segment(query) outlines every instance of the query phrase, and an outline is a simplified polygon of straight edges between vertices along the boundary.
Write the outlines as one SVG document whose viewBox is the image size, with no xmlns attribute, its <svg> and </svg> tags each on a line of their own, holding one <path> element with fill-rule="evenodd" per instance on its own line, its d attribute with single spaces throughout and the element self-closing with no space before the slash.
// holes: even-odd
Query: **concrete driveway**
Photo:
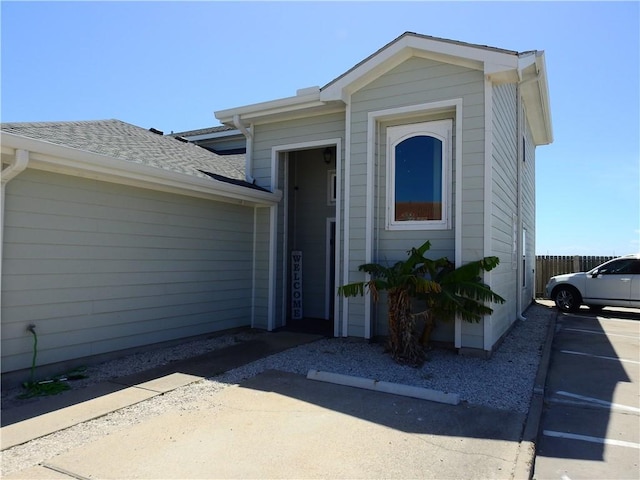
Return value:
<svg viewBox="0 0 640 480">
<path fill-rule="evenodd" d="M 557 317 L 556 330 L 546 388 L 545 407 L 541 425 L 534 471 L 534 479 L 638 479 L 640 457 L 640 310 L 608 308 L 596 314 L 584 308 L 575 314 L 562 314 Z"/>
<path fill-rule="evenodd" d="M 399 478 L 511 478 L 518 453 L 525 415 L 512 412 L 462 404 L 454 406 L 309 380 L 304 376 L 276 371 L 267 371 L 238 386 L 226 388 L 188 412 L 175 409 L 58 456 L 41 465 L 6 476 L 7 479 L 70 478 L 164 478 Z"/>
</svg>

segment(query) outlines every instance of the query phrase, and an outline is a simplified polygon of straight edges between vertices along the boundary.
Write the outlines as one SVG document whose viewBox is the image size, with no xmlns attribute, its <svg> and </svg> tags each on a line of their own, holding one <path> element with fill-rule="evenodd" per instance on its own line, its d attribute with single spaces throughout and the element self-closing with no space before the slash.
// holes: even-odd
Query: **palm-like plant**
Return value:
<svg viewBox="0 0 640 480">
<path fill-rule="evenodd" d="M 422 246 L 411 249 L 407 260 L 395 262 L 390 268 L 376 263 L 359 265 L 359 270 L 371 275 L 370 281 L 356 282 L 339 287 L 338 293 L 346 297 L 363 295 L 367 288 L 372 295 L 374 302 L 378 302 L 379 292 L 386 291 L 388 295 L 388 350 L 397 362 L 417 366 L 424 361 L 424 349 L 422 343 L 427 343 L 436 318 L 450 319 L 459 313 L 466 321 L 479 321 L 483 315 L 492 311 L 481 302 L 488 301 L 505 301 L 480 282 L 478 274 L 482 270 L 490 270 L 498 264 L 498 257 L 488 257 L 456 269 L 447 258 L 432 260 L 423 256 L 430 247 L 430 242 L 426 241 Z M 420 299 L 426 301 L 427 310 L 414 314 L 411 307 L 413 299 Z M 418 318 L 425 318 L 425 327 L 419 340 L 415 327 Z"/>
<path fill-rule="evenodd" d="M 424 359 L 424 349 L 420 346 L 415 329 L 416 316 L 411 313 L 411 301 L 419 296 L 440 292 L 440 285 L 435 281 L 425 277 L 425 264 L 427 260 L 423 255 L 430 247 L 430 242 L 426 241 L 421 247 L 410 249 L 408 260 L 395 262 L 390 268 L 376 263 L 359 265 L 359 270 L 371 275 L 371 280 L 364 282 L 356 282 L 339 287 L 338 293 L 346 297 L 363 295 L 366 288 L 370 291 L 374 301 L 378 301 L 379 293 L 385 290 L 388 294 L 388 324 L 389 328 L 388 349 L 395 360 L 400 363 L 419 365 Z"/>
<path fill-rule="evenodd" d="M 439 290 L 417 296 L 426 302 L 426 309 L 419 314 L 425 321 L 420 340 L 421 345 L 428 345 L 431 333 L 435 325 L 435 320 L 450 321 L 459 316 L 462 320 L 470 322 L 479 322 L 484 315 L 492 314 L 493 310 L 485 303 L 504 303 L 505 299 L 493 292 L 489 286 L 482 282 L 480 274 L 484 271 L 489 271 L 495 268 L 499 263 L 499 257 L 492 256 L 471 262 L 457 268 L 445 258 L 434 261 L 427 260 L 425 267 L 428 276 L 440 286 Z"/>
</svg>

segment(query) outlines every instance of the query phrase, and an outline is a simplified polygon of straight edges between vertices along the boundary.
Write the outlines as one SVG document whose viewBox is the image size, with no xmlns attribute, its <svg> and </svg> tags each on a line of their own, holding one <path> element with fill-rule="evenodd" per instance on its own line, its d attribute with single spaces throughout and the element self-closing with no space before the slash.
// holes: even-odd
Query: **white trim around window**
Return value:
<svg viewBox="0 0 640 480">
<path fill-rule="evenodd" d="M 452 119 L 432 121 L 401 125 L 387 128 L 387 169 L 386 230 L 414 230 L 447 229 L 451 228 L 451 187 L 452 156 L 451 143 Z M 422 179 L 415 181 L 410 177 L 410 172 L 406 167 L 402 177 L 398 172 L 400 159 L 398 157 L 400 144 L 407 145 L 419 138 L 421 143 L 428 143 L 430 151 L 418 152 L 420 156 L 419 163 L 428 162 L 430 155 L 434 163 L 430 171 L 421 173 Z M 401 214 L 407 218 L 398 218 L 402 209 L 397 203 L 400 196 L 408 199 L 407 205 L 409 210 Z M 411 188 L 413 192 L 398 192 L 401 181 L 407 190 Z M 422 169 L 422 166 L 413 164 L 412 169 Z M 436 177 L 429 179 L 428 173 L 433 173 Z M 413 219 L 417 215 L 417 219 Z"/>
<path fill-rule="evenodd" d="M 462 170 L 460 163 L 463 154 L 462 137 L 463 111 L 463 103 L 462 98 L 452 98 L 454 99 L 391 108 L 382 110 L 367 112 L 367 173 L 365 235 L 365 263 L 371 263 L 373 256 L 373 244 L 374 232 L 373 228 L 374 200 L 375 189 L 373 183 L 376 156 L 377 126 L 380 122 L 399 120 L 406 120 L 426 114 L 435 114 L 452 111 L 455 120 L 456 136 L 455 160 L 451 155 L 450 167 L 457 161 L 455 191 L 456 198 L 461 198 Z M 462 202 L 458 200 L 456 204 L 455 237 L 455 266 L 462 266 Z M 351 102 L 349 97 L 346 113 L 346 130 L 345 159 L 351 159 Z M 370 338 L 372 329 L 370 292 L 366 291 L 365 296 L 365 338 Z M 345 188 L 344 211 L 350 213 L 350 203 L 349 182 L 351 161 L 345 161 Z M 349 271 L 347 267 L 350 263 L 350 238 L 348 234 L 344 238 L 344 284 L 349 282 Z M 343 319 L 348 319 L 348 299 L 343 299 Z M 460 320 L 456 319 L 456 343 L 461 335 Z M 344 231 L 349 232 L 349 215 L 345 214 Z M 343 335 L 347 336 L 347 322 L 345 321 Z M 370 280 L 368 273 L 364 280 Z M 340 206 L 340 196 L 337 202 Z"/>
</svg>

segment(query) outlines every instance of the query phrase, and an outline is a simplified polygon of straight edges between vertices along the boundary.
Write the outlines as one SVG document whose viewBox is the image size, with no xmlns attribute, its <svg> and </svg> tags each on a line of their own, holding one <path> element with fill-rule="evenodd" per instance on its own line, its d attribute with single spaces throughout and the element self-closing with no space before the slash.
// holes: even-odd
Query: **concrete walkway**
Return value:
<svg viewBox="0 0 640 480">
<path fill-rule="evenodd" d="M 7 410 L 2 412 L 2 427 L 0 431 L 0 451 L 107 414 L 208 377 L 212 377 L 290 348 L 320 339 L 323 336 L 288 332 L 281 332 L 276 334 L 266 334 L 252 340 L 194 357 L 164 365 L 132 375 L 118 378 L 83 389 L 68 391 L 43 401 Z"/>
<path fill-rule="evenodd" d="M 40 465 L 4 476 L 8 479 L 75 478 L 446 478 L 529 478 L 534 454 L 533 444 L 540 414 L 535 397 L 530 415 L 464 404 L 449 405 L 335 384 L 312 381 L 300 375 L 276 371 L 267 371 L 205 400 L 195 411 L 172 410 L 57 456 Z M 2 450 L 94 418 L 185 385 L 321 337 L 288 332 L 279 332 L 201 356 L 90 388 L 92 394 L 77 392 L 79 402 L 46 412 L 22 411 L 22 407 L 3 412 Z M 539 376 L 544 390 L 545 359 L 543 354 Z"/>
</svg>

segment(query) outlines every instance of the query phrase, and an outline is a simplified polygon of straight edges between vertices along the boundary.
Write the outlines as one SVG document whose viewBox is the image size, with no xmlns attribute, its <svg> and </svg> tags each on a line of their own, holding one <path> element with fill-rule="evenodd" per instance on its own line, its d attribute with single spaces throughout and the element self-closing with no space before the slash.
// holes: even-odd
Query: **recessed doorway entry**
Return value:
<svg viewBox="0 0 640 480">
<path fill-rule="evenodd" d="M 284 329 L 295 331 L 318 334 L 334 336 L 333 308 L 335 300 L 335 213 L 336 207 L 335 186 L 335 146 L 321 146 L 288 152 L 285 164 L 286 174 L 286 227 L 287 289 L 286 321 Z"/>
</svg>

